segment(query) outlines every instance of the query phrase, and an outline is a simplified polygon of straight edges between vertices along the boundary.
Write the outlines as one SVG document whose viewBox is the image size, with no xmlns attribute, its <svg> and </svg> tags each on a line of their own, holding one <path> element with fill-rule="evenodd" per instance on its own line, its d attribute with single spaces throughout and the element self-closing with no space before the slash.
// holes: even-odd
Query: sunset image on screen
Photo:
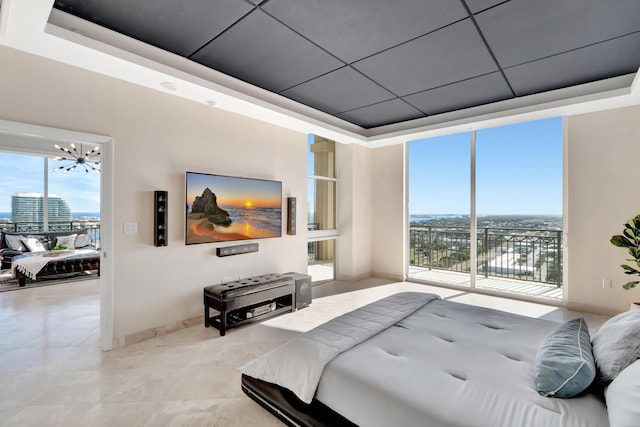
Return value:
<svg viewBox="0 0 640 427">
<path fill-rule="evenodd" d="M 186 244 L 252 239 L 281 236 L 282 183 L 278 181 L 274 181 L 214 175 L 186 172 Z"/>
</svg>

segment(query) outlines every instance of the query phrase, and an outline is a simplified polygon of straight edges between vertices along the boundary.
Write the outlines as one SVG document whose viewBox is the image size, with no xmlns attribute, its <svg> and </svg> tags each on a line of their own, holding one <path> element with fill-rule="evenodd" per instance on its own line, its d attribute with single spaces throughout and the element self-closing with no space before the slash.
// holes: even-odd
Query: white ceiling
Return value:
<svg viewBox="0 0 640 427">
<path fill-rule="evenodd" d="M 370 129 L 366 129 L 210 69 L 183 58 L 66 14 L 52 9 L 54 0 L 0 0 L 0 44 L 184 98 L 254 118 L 305 133 L 313 133 L 344 143 L 356 143 L 370 147 L 383 146 L 421 138 L 560 115 L 570 115 L 640 104 L 640 91 L 637 73 L 550 92 L 527 96 L 491 104 Z"/>
</svg>

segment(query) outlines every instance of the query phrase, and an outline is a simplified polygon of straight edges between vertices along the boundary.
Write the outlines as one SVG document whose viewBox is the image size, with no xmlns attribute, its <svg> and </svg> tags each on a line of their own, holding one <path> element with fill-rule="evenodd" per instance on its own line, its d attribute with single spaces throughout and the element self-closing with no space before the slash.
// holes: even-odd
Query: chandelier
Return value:
<svg viewBox="0 0 640 427">
<path fill-rule="evenodd" d="M 73 162 L 61 166 L 54 169 L 54 172 L 61 171 L 65 174 L 76 169 L 79 165 L 83 167 L 86 173 L 89 173 L 91 169 L 99 174 L 100 170 L 99 167 L 95 167 L 100 165 L 99 154 L 100 156 L 99 147 L 97 146 L 83 154 L 83 144 L 80 144 L 80 151 L 77 150 L 75 144 L 71 143 L 71 150 L 65 147 L 62 147 L 54 143 L 54 147 L 66 154 L 56 157 L 52 160 L 61 161 L 69 161 Z"/>
</svg>

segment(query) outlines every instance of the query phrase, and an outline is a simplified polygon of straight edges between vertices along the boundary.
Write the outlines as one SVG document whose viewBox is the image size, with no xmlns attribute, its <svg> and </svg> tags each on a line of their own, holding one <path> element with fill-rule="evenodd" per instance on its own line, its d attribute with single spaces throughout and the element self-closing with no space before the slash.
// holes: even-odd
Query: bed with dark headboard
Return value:
<svg viewBox="0 0 640 427">
<path fill-rule="evenodd" d="M 246 394 L 289 425 L 312 426 L 428 426 L 441 427 L 482 426 L 505 427 L 520 426 L 605 427 L 610 424 L 601 381 L 597 380 L 589 330 L 582 318 L 564 324 L 443 300 L 436 295 L 413 292 L 393 295 L 332 320 L 294 339 L 243 367 L 242 386 Z M 574 345 L 578 359 L 568 357 L 567 344 Z M 640 322 L 640 310 L 636 319 Z"/>
</svg>

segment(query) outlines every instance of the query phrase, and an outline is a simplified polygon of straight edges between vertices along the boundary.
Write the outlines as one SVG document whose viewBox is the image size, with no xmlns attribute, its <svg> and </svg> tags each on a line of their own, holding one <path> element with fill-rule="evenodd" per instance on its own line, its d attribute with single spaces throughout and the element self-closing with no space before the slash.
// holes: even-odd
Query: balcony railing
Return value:
<svg viewBox="0 0 640 427">
<path fill-rule="evenodd" d="M 526 281 L 551 284 L 562 287 L 562 230 L 556 229 L 551 230 L 512 228 L 480 228 L 477 233 L 477 274 L 489 277 L 511 278 Z M 469 228 L 421 226 L 410 228 L 410 265 L 422 268 L 462 272 L 471 272 L 471 242 Z"/>
<path fill-rule="evenodd" d="M 66 221 L 64 222 L 50 222 L 48 225 L 48 231 L 56 232 L 61 231 L 71 231 L 85 229 L 87 230 L 91 237 L 93 243 L 98 249 L 100 246 L 100 222 L 84 221 Z M 44 227 L 42 223 L 14 222 L 2 222 L 0 225 L 0 232 L 30 232 L 35 233 L 44 231 Z"/>
</svg>

